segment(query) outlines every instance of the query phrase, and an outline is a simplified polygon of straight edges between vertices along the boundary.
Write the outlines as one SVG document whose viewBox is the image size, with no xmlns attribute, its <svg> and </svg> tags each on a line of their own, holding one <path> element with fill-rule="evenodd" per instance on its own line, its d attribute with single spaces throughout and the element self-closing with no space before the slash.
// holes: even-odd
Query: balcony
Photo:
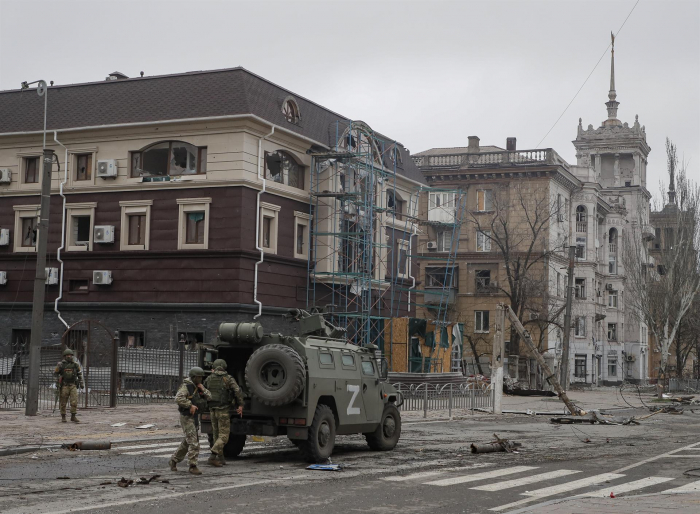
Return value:
<svg viewBox="0 0 700 514">
<path fill-rule="evenodd" d="M 424 291 L 424 303 L 427 305 L 433 305 L 440 306 L 441 304 L 445 306 L 454 304 L 456 298 L 456 290 L 453 288 L 446 289 L 442 288 L 436 288 L 434 289 L 426 287 Z"/>
<path fill-rule="evenodd" d="M 561 165 L 568 169 L 568 164 L 552 149 L 537 149 L 533 150 L 504 151 L 496 152 L 468 153 L 464 152 L 451 154 L 417 156 L 413 156 L 414 163 L 419 167 L 442 168 L 490 168 L 520 166 L 547 165 Z"/>
<path fill-rule="evenodd" d="M 587 221 L 577 221 L 576 224 L 576 232 L 579 233 L 587 233 L 587 229 L 588 225 Z"/>
<path fill-rule="evenodd" d="M 615 255 L 617 252 L 617 243 L 609 243 L 609 254 Z"/>
<path fill-rule="evenodd" d="M 655 238 L 655 232 L 654 227 L 649 224 L 644 224 L 641 229 L 642 231 L 642 235 L 643 239 L 647 240 L 651 240 Z"/>
</svg>

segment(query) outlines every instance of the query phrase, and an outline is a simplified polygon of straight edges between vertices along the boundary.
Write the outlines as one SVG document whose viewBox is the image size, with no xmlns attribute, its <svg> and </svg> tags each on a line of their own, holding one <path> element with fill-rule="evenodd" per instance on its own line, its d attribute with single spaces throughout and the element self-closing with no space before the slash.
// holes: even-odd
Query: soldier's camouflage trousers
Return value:
<svg viewBox="0 0 700 514">
<path fill-rule="evenodd" d="M 71 414 L 77 414 L 78 394 L 78 390 L 75 384 L 61 386 L 59 400 L 60 414 L 65 416 L 66 412 L 66 405 L 70 399 L 70 410 Z"/>
<path fill-rule="evenodd" d="M 211 449 L 212 453 L 219 454 L 223 453 L 223 447 L 228 443 L 230 432 L 230 411 L 228 407 L 224 408 L 218 409 L 211 409 L 211 421 L 213 432 L 214 443 Z"/>
<path fill-rule="evenodd" d="M 182 462 L 187 455 L 189 466 L 196 466 L 199 452 L 199 442 L 194 422 L 194 416 L 188 416 L 180 414 L 180 423 L 185 436 L 172 458 L 176 462 Z"/>
</svg>

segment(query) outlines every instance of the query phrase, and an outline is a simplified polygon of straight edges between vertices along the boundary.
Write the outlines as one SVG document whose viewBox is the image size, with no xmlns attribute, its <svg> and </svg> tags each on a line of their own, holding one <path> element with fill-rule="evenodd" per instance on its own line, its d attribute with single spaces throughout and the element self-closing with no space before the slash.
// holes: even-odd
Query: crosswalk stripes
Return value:
<svg viewBox="0 0 700 514">
<path fill-rule="evenodd" d="M 440 475 L 446 472 L 461 471 L 486 467 L 495 465 L 491 463 L 477 463 L 469 466 L 451 467 L 442 468 L 438 470 L 424 472 L 420 472 L 402 476 L 395 476 L 385 477 L 380 480 L 398 482 L 414 480 Z"/>
<path fill-rule="evenodd" d="M 662 492 L 665 493 L 683 493 L 699 491 L 700 489 L 700 481 L 695 481 L 676 488 L 670 489 Z"/>
<path fill-rule="evenodd" d="M 448 478 L 427 483 L 427 485 L 440 486 L 447 486 L 494 478 L 536 469 L 536 467 L 528 466 L 516 466 L 514 467 L 485 472 Z"/>
<path fill-rule="evenodd" d="M 554 479 L 582 472 L 575 470 L 557 470 L 551 472 L 528 476 L 517 479 L 510 480 L 503 482 L 498 482 L 470 488 L 475 490 L 490 491 L 498 491 L 502 490 L 540 482 L 545 480 Z"/>
<path fill-rule="evenodd" d="M 647 477 L 642 479 L 612 486 L 600 490 L 577 495 L 580 497 L 609 497 L 611 492 L 618 494 L 629 492 L 648 487 L 673 480 L 673 478 L 663 477 Z"/>
</svg>

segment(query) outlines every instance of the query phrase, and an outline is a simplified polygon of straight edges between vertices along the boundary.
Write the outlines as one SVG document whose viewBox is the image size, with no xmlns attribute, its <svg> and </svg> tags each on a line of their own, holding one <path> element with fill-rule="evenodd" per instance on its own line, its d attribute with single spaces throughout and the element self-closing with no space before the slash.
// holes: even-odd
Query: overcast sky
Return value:
<svg viewBox="0 0 700 514">
<path fill-rule="evenodd" d="M 635 4 L 637 0 L 399 1 L 196 1 L 116 0 L 66 1 L 0 0 L 0 89 L 16 89 L 21 81 L 43 79 L 61 84 L 101 80 L 115 69 L 129 76 L 154 75 L 241 66 L 349 118 L 363 120 L 377 130 L 403 143 L 414 153 L 433 147 L 466 146 L 468 135 L 479 135 L 482 144 L 505 145 L 506 136 L 516 136 L 519 149 L 535 148 L 576 93 Z M 659 180 L 665 177 L 664 138 L 671 137 L 695 177 L 700 175 L 700 0 L 640 0 L 616 41 L 616 88 L 620 104 L 618 118 L 632 124 L 637 113 L 650 145 L 648 188 L 656 194 Z M 607 54 L 572 105 L 539 147 L 552 147 L 570 163 L 575 163 L 573 144 L 579 117 L 596 127 L 605 119 L 610 65 Z"/>
</svg>

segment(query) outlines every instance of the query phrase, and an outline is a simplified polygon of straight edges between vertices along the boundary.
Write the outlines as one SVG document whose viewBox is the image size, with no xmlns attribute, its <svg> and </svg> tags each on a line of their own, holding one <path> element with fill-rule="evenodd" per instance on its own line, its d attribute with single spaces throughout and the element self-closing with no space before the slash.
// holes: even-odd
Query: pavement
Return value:
<svg viewBox="0 0 700 514">
<path fill-rule="evenodd" d="M 345 465 L 343 473 L 308 471 L 298 451 L 285 437 L 248 442 L 241 456 L 222 468 L 207 467 L 205 450 L 199 462 L 204 475 L 194 478 L 183 470 L 172 473 L 166 463 L 181 438 L 176 413 L 170 404 L 81 411 L 82 424 L 61 424 L 58 417 L 44 416 L 26 418 L 19 412 L 0 412 L 0 422 L 15 427 L 0 434 L 0 445 L 8 449 L 42 439 L 46 442 L 111 439 L 113 450 L 73 452 L 52 447 L 0 458 L 0 512 L 7 514 L 63 514 L 81 512 L 119 514 L 147 510 L 154 514 L 180 514 L 204 510 L 227 514 L 246 512 L 324 514 L 335 512 L 470 513 L 577 513 L 594 509 L 597 513 L 668 512 L 700 513 L 700 459 L 699 415 L 688 410 L 682 415 L 659 414 L 641 422 L 641 426 L 552 425 L 547 416 L 509 414 L 501 416 L 454 411 L 452 421 L 444 411 L 430 412 L 427 420 L 421 412 L 403 413 L 403 437 L 394 452 L 370 452 L 362 436 L 338 436 L 332 462 Z M 570 394 L 585 409 L 602 408 L 623 416 L 648 414 L 644 404 L 652 401 L 651 396 L 631 396 L 611 388 Z M 554 411 L 562 408 L 559 401 L 551 398 L 505 397 L 504 410 Z M 523 443 L 518 453 L 470 454 L 469 444 L 493 440 L 493 434 Z M 148 485 L 116 486 L 121 477 L 139 482 L 139 478 L 161 475 Z M 135 427 L 147 422 L 157 426 L 145 431 Z M 128 423 L 120 427 L 110 427 L 118 421 Z"/>
</svg>

